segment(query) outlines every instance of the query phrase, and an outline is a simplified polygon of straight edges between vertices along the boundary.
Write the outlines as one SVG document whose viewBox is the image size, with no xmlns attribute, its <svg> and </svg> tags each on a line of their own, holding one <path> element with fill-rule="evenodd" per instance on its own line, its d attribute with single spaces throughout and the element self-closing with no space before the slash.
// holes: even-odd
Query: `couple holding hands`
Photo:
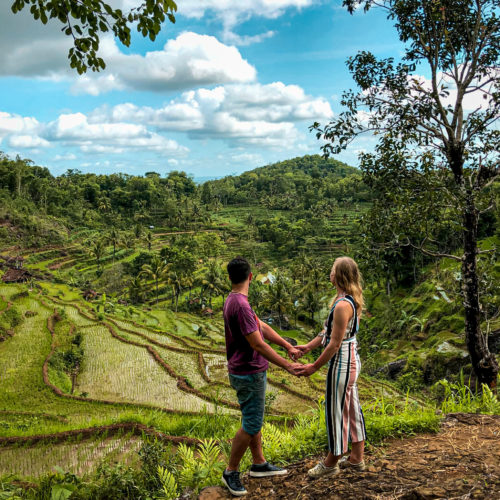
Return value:
<svg viewBox="0 0 500 500">
<path fill-rule="evenodd" d="M 340 473 L 339 465 L 360 471 L 364 470 L 364 445 L 366 431 L 356 383 L 361 367 L 356 340 L 363 303 L 360 272 L 355 261 L 348 257 L 342 257 L 335 260 L 329 277 L 337 293 L 333 300 L 323 331 L 308 344 L 294 347 L 266 324 L 259 320 L 248 302 L 248 292 L 252 276 L 250 265 L 246 259 L 238 257 L 229 262 L 227 270 L 233 287 L 225 302 L 223 312 L 225 327 L 226 349 L 230 384 L 236 392 L 242 415 L 242 425 L 233 439 L 229 463 L 221 479 L 234 496 L 244 496 L 247 492 L 240 480 L 239 465 L 245 451 L 250 448 L 253 461 L 250 471 L 250 477 L 265 477 L 288 474 L 286 470 L 268 463 L 263 454 L 261 436 L 264 414 L 267 369 L 270 362 L 297 376 L 309 376 L 329 362 L 329 368 L 326 382 L 325 409 L 329 452 L 326 459 L 308 471 L 308 475 L 313 478 Z M 314 363 L 304 365 L 296 362 L 302 355 L 321 345 L 325 349 Z M 264 340 L 285 348 L 293 362 L 289 362 L 270 347 Z M 347 453 L 349 440 L 353 445 L 348 459 L 340 459 Z"/>
</svg>

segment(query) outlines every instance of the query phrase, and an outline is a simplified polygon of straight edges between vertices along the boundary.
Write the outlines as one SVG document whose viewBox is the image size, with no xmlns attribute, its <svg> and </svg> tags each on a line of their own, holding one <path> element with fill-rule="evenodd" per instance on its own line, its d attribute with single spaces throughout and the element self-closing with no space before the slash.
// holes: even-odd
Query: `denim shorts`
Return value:
<svg viewBox="0 0 500 500">
<path fill-rule="evenodd" d="M 265 398 L 267 378 L 267 373 L 265 371 L 247 375 L 239 375 L 229 374 L 229 380 L 231 385 L 236 391 L 238 400 L 242 414 L 242 426 L 243 430 L 252 436 L 258 434 L 262 427 L 264 418 Z"/>
</svg>

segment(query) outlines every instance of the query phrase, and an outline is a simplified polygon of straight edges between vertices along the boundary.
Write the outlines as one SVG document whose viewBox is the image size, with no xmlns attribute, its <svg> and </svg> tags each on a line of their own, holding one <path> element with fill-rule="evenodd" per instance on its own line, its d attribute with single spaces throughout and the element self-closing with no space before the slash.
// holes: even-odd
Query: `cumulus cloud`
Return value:
<svg viewBox="0 0 500 500">
<path fill-rule="evenodd" d="M 0 32 L 0 76 L 18 76 L 32 78 L 58 80 L 74 80 L 72 92 L 97 95 L 114 90 L 133 89 L 151 91 L 167 91 L 191 88 L 195 86 L 211 85 L 235 82 L 250 82 L 256 79 L 256 69 L 243 58 L 236 47 L 223 44 L 213 36 L 201 35 L 191 32 L 185 32 L 166 43 L 162 49 L 148 52 L 144 55 L 122 53 L 112 35 L 102 35 L 99 54 L 106 61 L 107 67 L 105 72 L 94 74 L 90 72 L 80 77 L 69 66 L 67 56 L 72 40 L 60 32 L 61 23 L 50 19 L 45 27 L 39 22 L 35 22 L 27 9 L 15 15 L 10 12 L 10 2 L 0 2 L 0 19 L 9 21 L 3 23 Z M 121 1 L 114 4 L 127 8 L 126 2 Z"/>
<path fill-rule="evenodd" d="M 149 129 L 145 124 L 141 124 L 126 122 L 114 122 L 94 120 L 90 122 L 84 113 L 61 114 L 56 120 L 46 123 L 40 123 L 34 118 L 0 112 L 0 143 L 4 138 L 10 147 L 20 149 L 46 148 L 58 144 L 67 147 L 75 147 L 86 153 L 109 154 L 118 154 L 133 150 L 154 152 L 160 155 L 175 156 L 185 155 L 189 150 L 175 141 Z M 73 152 L 65 155 L 56 155 L 54 161 L 77 159 Z"/>
<path fill-rule="evenodd" d="M 200 89 L 183 93 L 180 97 L 159 108 L 147 107 L 140 107 L 130 103 L 118 105 L 112 108 L 105 107 L 97 109 L 89 117 L 90 122 L 99 122 L 108 121 L 114 123 L 124 122 L 140 124 L 154 127 L 159 130 L 181 131 L 188 132 L 192 138 L 218 138 L 234 143 L 252 144 L 267 147 L 289 147 L 300 136 L 294 123 L 319 119 L 330 119 L 333 115 L 330 105 L 325 99 L 308 96 L 301 87 L 294 85 L 285 85 L 281 81 L 269 84 L 247 84 L 220 86 L 213 89 Z"/>
<path fill-rule="evenodd" d="M 52 160 L 57 162 L 64 161 L 73 161 L 77 159 L 77 156 L 74 154 L 70 153 L 68 154 L 64 154 L 62 155 L 58 154 L 53 157 Z"/>
<path fill-rule="evenodd" d="M 87 93 L 95 95 L 109 91 L 124 88 L 159 92 L 183 89 L 195 86 L 255 81 L 256 69 L 244 59 L 235 47 L 226 45 L 220 42 L 213 36 L 201 35 L 191 32 L 186 32 L 167 42 L 161 51 L 147 52 L 144 56 L 136 54 L 123 54 L 118 48 L 114 40 L 110 38 L 104 39 L 101 45 L 101 53 L 107 64 L 106 74 L 96 76 L 88 74 L 78 80 L 72 87 L 73 93 Z"/>
<path fill-rule="evenodd" d="M 44 126 L 32 117 L 23 117 L 23 116 L 0 111 L 0 144 L 5 138 L 10 147 L 25 149 L 43 148 L 47 147 L 51 144 L 40 136 Z"/>
<path fill-rule="evenodd" d="M 67 145 L 78 146 L 84 153 L 115 154 L 120 154 L 132 149 L 137 149 L 143 151 L 152 151 L 164 154 L 184 154 L 188 152 L 188 148 L 180 145 L 175 141 L 151 131 L 144 125 L 124 122 L 112 123 L 96 121 L 90 123 L 86 115 L 79 113 L 72 114 L 62 114 L 57 119 L 46 126 L 46 133 L 49 140 L 61 142 Z"/>
<path fill-rule="evenodd" d="M 35 148 L 44 147 L 42 148 L 50 147 L 50 142 L 42 138 L 37 136 L 27 135 L 14 135 L 9 138 L 9 146 L 16 148 L 24 148 L 31 149 Z"/>
<path fill-rule="evenodd" d="M 0 111 L 0 138 L 7 135 L 15 133 L 16 134 L 24 134 L 37 131 L 40 127 L 39 121 L 32 117 L 25 117 L 18 115 Z"/>
<path fill-rule="evenodd" d="M 216 37 L 190 32 L 185 32 L 166 43 L 162 49 L 148 52 L 144 55 L 136 54 L 126 54 L 120 51 L 114 39 L 110 36 L 101 36 L 100 53 L 107 65 L 105 72 L 95 74 L 90 72 L 79 77 L 69 68 L 67 53 L 70 43 L 67 37 L 62 37 L 60 33 L 49 28 L 44 32 L 39 32 L 38 24 L 27 18 L 25 12 L 15 16 L 8 14 L 16 26 L 21 18 L 38 33 L 40 37 L 28 36 L 18 40 L 10 28 L 0 32 L 0 75 L 30 77 L 57 80 L 73 80 L 72 93 L 98 95 L 111 91 L 128 89 L 160 92 L 191 88 L 197 86 L 228 83 L 251 82 L 256 79 L 256 68 L 243 58 L 236 47 L 223 44 Z M 0 17 L 4 15 L 5 5 L 0 7 Z"/>
</svg>

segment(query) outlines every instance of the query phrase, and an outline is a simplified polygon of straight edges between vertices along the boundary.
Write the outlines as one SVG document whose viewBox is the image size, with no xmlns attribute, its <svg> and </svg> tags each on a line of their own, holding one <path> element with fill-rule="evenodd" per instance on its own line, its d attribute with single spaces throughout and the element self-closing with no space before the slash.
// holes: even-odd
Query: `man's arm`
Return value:
<svg viewBox="0 0 500 500">
<path fill-rule="evenodd" d="M 287 341 L 283 338 L 276 332 L 267 324 L 263 322 L 259 318 L 259 322 L 261 329 L 262 333 L 265 339 L 274 344 L 282 347 L 287 350 L 288 354 L 292 360 L 298 359 L 302 353 Z"/>
<path fill-rule="evenodd" d="M 260 331 L 257 330 L 245 336 L 251 347 L 269 361 L 274 364 L 286 370 L 295 376 L 297 370 L 303 366 L 299 363 L 295 363 L 293 364 L 289 362 L 273 350 L 262 338 Z"/>
</svg>

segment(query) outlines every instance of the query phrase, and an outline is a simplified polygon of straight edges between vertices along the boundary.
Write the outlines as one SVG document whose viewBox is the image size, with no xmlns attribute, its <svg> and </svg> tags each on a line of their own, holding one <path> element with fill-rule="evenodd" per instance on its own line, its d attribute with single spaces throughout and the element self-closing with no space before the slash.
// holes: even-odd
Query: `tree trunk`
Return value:
<svg viewBox="0 0 500 500">
<path fill-rule="evenodd" d="M 495 388 L 497 384 L 498 364 L 495 357 L 489 351 L 486 339 L 481 331 L 480 322 L 479 285 L 477 270 L 477 239 L 478 211 L 475 206 L 472 194 L 468 192 L 463 219 L 464 255 L 462 261 L 462 289 L 465 314 L 465 335 L 466 343 L 471 359 L 472 365 L 477 376 L 479 384 L 487 384 L 490 388 Z"/>
</svg>

